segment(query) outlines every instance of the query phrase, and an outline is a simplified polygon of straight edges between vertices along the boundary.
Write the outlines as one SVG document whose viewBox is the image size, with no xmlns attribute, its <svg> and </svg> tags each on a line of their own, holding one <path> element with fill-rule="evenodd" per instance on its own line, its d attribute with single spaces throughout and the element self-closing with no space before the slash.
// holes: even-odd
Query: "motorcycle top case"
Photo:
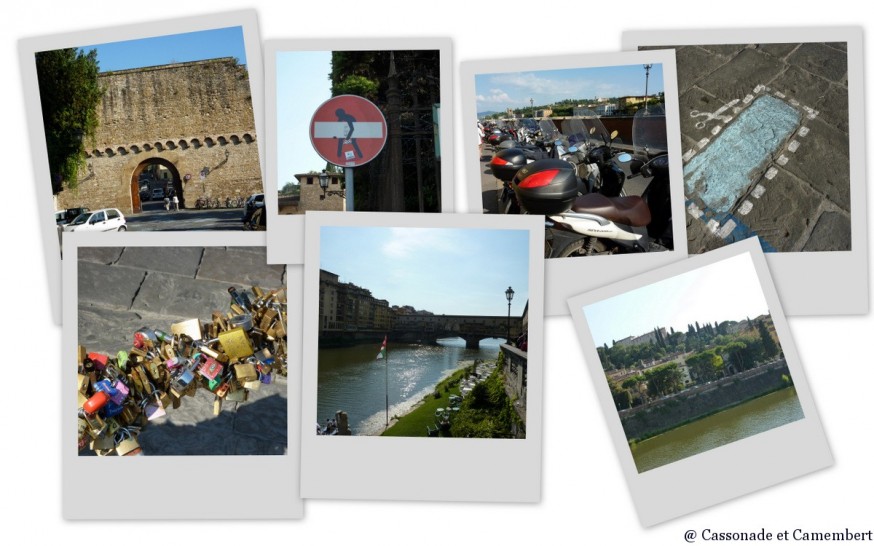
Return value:
<svg viewBox="0 0 874 546">
<path fill-rule="evenodd" d="M 559 214 L 568 210 L 572 205 L 580 189 L 580 180 L 577 176 L 573 165 L 563 160 L 557 159 L 543 159 L 531 163 L 519 170 L 512 183 L 515 194 L 521 206 L 531 214 L 541 214 L 546 215 Z"/>
<path fill-rule="evenodd" d="M 502 149 L 490 160 L 490 168 L 497 179 L 507 182 L 511 182 L 519 170 L 527 164 L 527 157 L 524 151 L 518 148 Z"/>
</svg>

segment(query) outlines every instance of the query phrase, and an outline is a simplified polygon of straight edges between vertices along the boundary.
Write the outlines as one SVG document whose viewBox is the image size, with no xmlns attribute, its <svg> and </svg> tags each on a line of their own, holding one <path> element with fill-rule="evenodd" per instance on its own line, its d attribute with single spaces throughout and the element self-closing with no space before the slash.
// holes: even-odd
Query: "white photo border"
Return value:
<svg viewBox="0 0 874 546">
<path fill-rule="evenodd" d="M 54 210 L 45 136 L 35 58 L 37 52 L 94 44 L 115 42 L 231 27 L 242 27 L 251 94 L 256 135 L 260 141 L 263 129 L 263 69 L 259 28 L 255 10 L 243 10 L 156 21 L 139 21 L 133 24 L 20 39 L 18 48 L 25 102 L 25 111 L 28 122 L 37 207 L 42 235 L 49 287 L 52 316 L 56 324 L 61 324 L 61 272 L 60 239 L 54 219 Z M 263 183 L 265 169 L 264 150 L 259 142 L 258 151 Z"/>
<path fill-rule="evenodd" d="M 300 441 L 300 353 L 292 351 L 288 354 L 288 392 L 287 449 L 285 455 L 195 456 L 81 457 L 76 447 L 77 423 L 76 404 L 76 375 L 74 368 L 64 368 L 61 381 L 62 495 L 62 511 L 64 519 L 300 519 L 304 515 L 303 502 L 299 495 Z M 263 233 L 184 232 L 169 240 L 162 234 L 150 232 L 118 233 L 89 233 L 73 232 L 65 243 L 67 258 L 63 262 L 64 325 L 62 339 L 62 367 L 74 362 L 78 344 L 78 250 L 87 247 L 216 247 L 235 246 L 264 247 Z M 85 500 L 82 493 L 97 488 L 95 476 L 133 476 L 140 471 L 145 476 L 240 476 L 240 470 L 258 468 L 252 479 L 219 479 L 222 498 L 258 498 L 258 502 L 215 503 L 217 490 L 214 486 L 186 488 L 185 503 L 168 502 L 166 486 L 138 487 L 135 503 L 106 502 L 97 510 Z M 303 267 L 286 265 L 286 290 L 289 301 L 287 346 L 292 349 L 300 346 L 302 325 L 299 301 L 302 294 Z"/>
<path fill-rule="evenodd" d="M 679 114 L 675 56 L 673 51 L 642 51 L 578 55 L 471 61 L 461 62 L 462 123 L 463 142 L 465 149 L 465 172 L 468 185 L 468 212 L 482 212 L 480 161 L 476 156 L 478 140 L 474 127 L 476 117 L 476 100 L 475 77 L 482 74 L 535 71 L 576 68 L 588 68 L 657 63 L 663 66 L 667 137 L 669 152 L 669 171 L 672 182 L 670 190 L 674 239 L 674 250 L 662 252 L 552 259 L 546 260 L 546 277 L 545 312 L 547 316 L 567 314 L 566 299 L 581 291 L 587 291 L 609 283 L 687 257 L 687 246 L 683 196 Z"/>
<path fill-rule="evenodd" d="M 665 30 L 652 31 L 648 30 L 626 31 L 622 33 L 622 49 L 631 50 L 644 46 L 670 45 L 743 44 L 846 42 L 847 46 L 851 248 L 847 251 L 778 252 L 765 254 L 778 288 L 784 311 L 789 316 L 816 315 L 868 314 L 869 308 L 866 165 L 863 42 L 863 28 L 858 26 L 847 27 Z M 828 279 L 828 288 L 823 290 L 811 290 L 810 279 Z"/>
<path fill-rule="evenodd" d="M 641 523 L 646 527 L 833 465 L 833 458 L 805 374 L 772 280 L 758 238 L 751 238 L 569 299 L 568 303 L 592 379 Z M 585 315 L 584 307 L 653 283 L 743 254 L 749 254 L 758 276 L 804 415 L 802 419 L 643 473 L 638 473 L 617 411 L 615 407 Z"/>
<path fill-rule="evenodd" d="M 277 53 L 297 51 L 377 51 L 400 50 L 440 50 L 440 125 L 439 129 L 441 176 L 441 212 L 450 213 L 454 211 L 455 188 L 454 161 L 454 130 L 453 86 L 454 76 L 451 38 L 351 38 L 309 39 L 284 39 L 268 40 L 264 41 L 267 144 L 266 148 L 267 166 L 265 181 L 265 202 L 268 230 L 268 263 L 304 263 L 304 214 L 288 215 L 278 215 L 278 172 L 277 75 Z"/>
<path fill-rule="evenodd" d="M 308 432 L 301 437 L 301 497 L 306 498 L 511 502 L 539 502 L 541 492 L 541 470 L 543 375 L 543 300 L 543 223 L 534 217 L 511 218 L 476 215 L 356 212 L 308 212 L 306 216 L 306 259 L 304 267 L 304 327 L 301 429 Z M 353 437 L 317 436 L 311 425 L 317 422 L 320 234 L 322 226 L 369 226 L 449 229 L 467 228 L 489 230 L 529 230 L 528 349 L 526 435 L 524 439 Z M 469 471 L 471 460 L 488 461 L 474 472 Z"/>
</svg>

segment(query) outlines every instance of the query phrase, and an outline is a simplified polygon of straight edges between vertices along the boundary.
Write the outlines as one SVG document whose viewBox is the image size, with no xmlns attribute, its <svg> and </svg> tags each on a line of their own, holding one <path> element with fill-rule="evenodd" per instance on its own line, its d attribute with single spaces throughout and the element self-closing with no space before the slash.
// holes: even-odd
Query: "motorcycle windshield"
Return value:
<svg viewBox="0 0 874 546">
<path fill-rule="evenodd" d="M 599 117 L 594 111 L 587 109 L 577 110 L 574 117 L 564 120 L 563 126 L 568 137 L 570 145 L 580 148 L 587 144 L 593 147 L 609 144 L 609 134 Z"/>
<path fill-rule="evenodd" d="M 634 154 L 649 158 L 668 152 L 665 111 L 662 103 L 639 109 L 634 116 L 632 130 Z"/>
<path fill-rule="evenodd" d="M 562 136 L 553 120 L 548 118 L 539 121 L 539 126 L 544 140 L 548 142 L 559 140 Z"/>
<path fill-rule="evenodd" d="M 524 118 L 519 120 L 519 125 L 525 129 L 530 132 L 536 132 L 540 129 L 535 119 L 528 118 Z"/>
</svg>

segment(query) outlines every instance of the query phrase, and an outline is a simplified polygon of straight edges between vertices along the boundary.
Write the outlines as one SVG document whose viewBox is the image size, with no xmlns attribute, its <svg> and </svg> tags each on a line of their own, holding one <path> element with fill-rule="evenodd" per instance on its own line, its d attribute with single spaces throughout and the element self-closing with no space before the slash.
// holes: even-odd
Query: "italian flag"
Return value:
<svg viewBox="0 0 874 546">
<path fill-rule="evenodd" d="M 387 335 L 382 343 L 382 344 L 381 348 L 376 358 L 378 360 L 386 357 L 387 347 Z"/>
</svg>

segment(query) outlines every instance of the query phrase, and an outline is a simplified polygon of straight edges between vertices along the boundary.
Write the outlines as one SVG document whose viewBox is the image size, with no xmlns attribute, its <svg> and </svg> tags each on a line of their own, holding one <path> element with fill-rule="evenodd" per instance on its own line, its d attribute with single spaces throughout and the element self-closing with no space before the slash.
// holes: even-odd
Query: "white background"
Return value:
<svg viewBox="0 0 874 546">
<path fill-rule="evenodd" d="M 2 88 L 5 207 L 8 250 L 4 253 L 2 346 L 4 372 L 2 445 L 4 477 L 0 495 L 0 521 L 9 540 L 36 537 L 67 544 L 103 542 L 134 544 L 199 541 L 227 543 L 378 544 L 534 544 L 541 543 L 682 545 L 685 530 L 790 530 L 798 528 L 814 531 L 874 529 L 871 395 L 874 377 L 870 346 L 874 323 L 869 316 L 789 319 L 836 461 L 832 468 L 646 530 L 639 525 L 569 317 L 545 320 L 543 501 L 535 505 L 329 501 L 308 501 L 303 522 L 162 523 L 69 523 L 61 520 L 60 372 L 71 363 L 60 361 L 60 330 L 52 325 L 39 229 L 16 49 L 17 38 L 249 7 L 258 9 L 262 38 L 448 36 L 454 40 L 455 61 L 533 55 L 618 51 L 622 29 L 858 24 L 874 30 L 874 12 L 857 2 L 834 1 L 808 8 L 798 2 L 788 8 L 757 0 L 664 7 L 657 2 L 467 2 L 463 4 L 377 1 L 289 2 L 281 6 L 268 1 L 187 3 L 154 0 L 147 3 L 86 3 L 32 1 L 7 4 L 0 25 L 3 84 Z M 258 503 L 258 481 L 271 479 L 256 472 L 227 477 L 251 482 L 251 496 L 231 499 L 221 495 L 221 479 L 214 476 L 95 476 L 93 488 L 81 491 L 82 502 L 92 504 L 96 518 L 104 502 L 137 503 L 137 488 L 165 487 L 167 501 L 185 509 L 188 488 L 213 489 L 216 503 Z M 809 278 L 810 291 L 828 291 L 841 278 Z M 865 45 L 866 101 L 871 111 L 871 51 Z M 465 149 L 456 128 L 456 176 L 461 175 Z M 456 211 L 468 210 L 466 190 L 456 188 Z M 422 472 L 440 461 L 422 460 Z M 488 461 L 471 461 L 471 472 Z M 385 479 L 416 479 L 389 475 Z"/>
</svg>

